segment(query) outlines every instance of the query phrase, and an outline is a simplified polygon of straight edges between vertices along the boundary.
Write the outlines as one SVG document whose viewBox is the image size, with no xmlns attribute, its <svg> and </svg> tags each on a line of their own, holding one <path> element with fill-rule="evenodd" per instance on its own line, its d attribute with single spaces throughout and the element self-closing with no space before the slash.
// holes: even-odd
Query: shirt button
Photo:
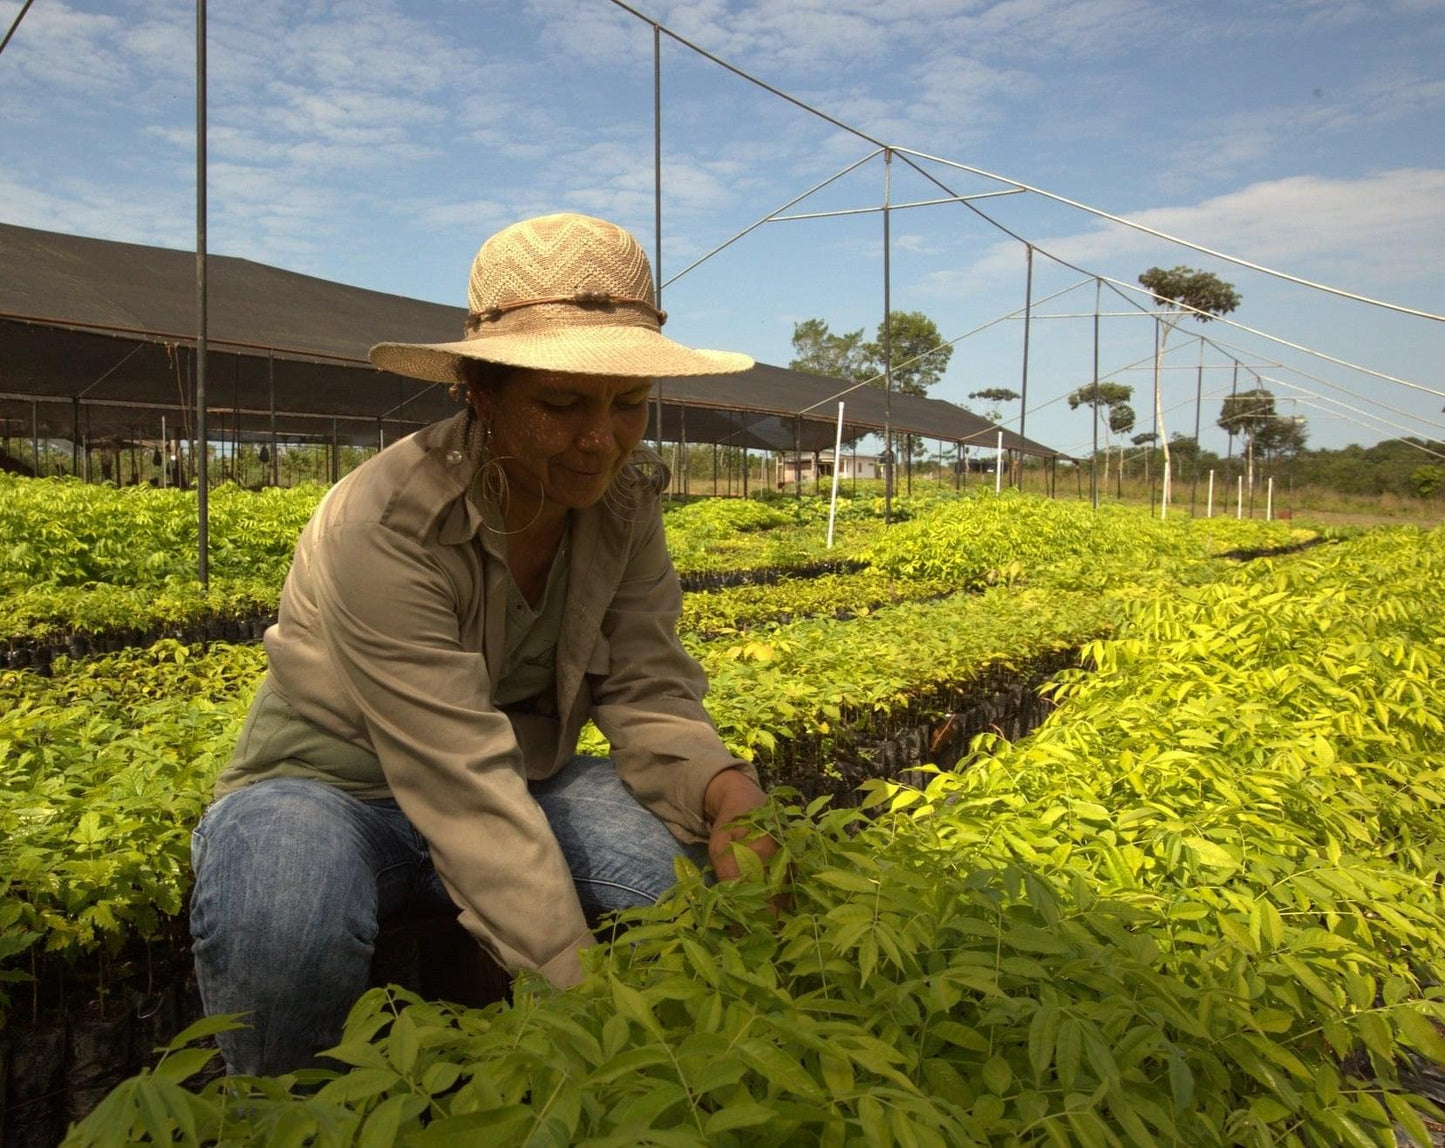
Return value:
<svg viewBox="0 0 1445 1148">
<path fill-rule="evenodd" d="M 461 451 L 455 450 L 449 450 L 446 455 L 446 462 L 450 465 L 457 465 L 461 463 L 464 457 Z"/>
</svg>

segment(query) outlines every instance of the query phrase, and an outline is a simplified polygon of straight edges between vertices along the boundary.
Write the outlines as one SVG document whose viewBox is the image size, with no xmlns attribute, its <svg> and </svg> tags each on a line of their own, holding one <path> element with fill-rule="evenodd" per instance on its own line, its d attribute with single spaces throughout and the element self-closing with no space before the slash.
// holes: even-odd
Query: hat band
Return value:
<svg viewBox="0 0 1445 1148">
<path fill-rule="evenodd" d="M 465 334 L 470 338 L 485 334 L 483 329 L 487 324 L 499 322 L 505 314 L 521 309 L 541 305 L 571 305 L 580 307 L 611 306 L 619 304 L 637 306 L 654 316 L 659 327 L 666 322 L 667 312 L 658 308 L 649 300 L 598 291 L 579 291 L 570 295 L 532 298 L 496 304 L 482 310 L 468 310 Z"/>
</svg>

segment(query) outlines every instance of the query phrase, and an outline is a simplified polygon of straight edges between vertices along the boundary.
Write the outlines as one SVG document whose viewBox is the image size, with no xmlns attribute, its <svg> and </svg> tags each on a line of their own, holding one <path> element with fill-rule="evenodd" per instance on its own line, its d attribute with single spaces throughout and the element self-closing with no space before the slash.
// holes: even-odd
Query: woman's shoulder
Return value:
<svg viewBox="0 0 1445 1148">
<path fill-rule="evenodd" d="M 326 497 L 324 508 L 330 524 L 374 523 L 416 538 L 427 534 L 465 492 L 475 471 L 462 449 L 462 429 L 457 418 L 430 425 L 387 446 L 339 482 Z"/>
</svg>

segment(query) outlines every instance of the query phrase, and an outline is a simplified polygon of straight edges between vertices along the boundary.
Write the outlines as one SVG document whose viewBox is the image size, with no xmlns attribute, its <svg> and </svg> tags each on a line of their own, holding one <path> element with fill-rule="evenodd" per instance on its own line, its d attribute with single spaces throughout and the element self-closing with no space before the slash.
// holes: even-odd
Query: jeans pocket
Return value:
<svg viewBox="0 0 1445 1148">
<path fill-rule="evenodd" d="M 206 809 L 197 825 L 192 830 L 190 842 L 190 854 L 193 873 L 199 873 L 204 861 L 208 846 L 206 830 L 208 822 L 211 822 L 221 808 L 238 790 L 233 790 L 212 802 Z"/>
</svg>

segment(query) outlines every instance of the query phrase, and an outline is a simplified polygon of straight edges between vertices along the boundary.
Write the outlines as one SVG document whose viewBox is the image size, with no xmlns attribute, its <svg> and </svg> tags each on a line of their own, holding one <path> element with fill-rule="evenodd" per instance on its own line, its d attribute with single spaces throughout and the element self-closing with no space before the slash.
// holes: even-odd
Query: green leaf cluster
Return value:
<svg viewBox="0 0 1445 1148">
<path fill-rule="evenodd" d="M 1236 570 L 1227 578 L 1138 600 L 1120 634 L 1088 647 L 1090 667 L 1060 685 L 1061 708 L 1034 736 L 1010 745 L 985 737 L 957 771 L 940 772 L 922 789 L 872 782 L 871 813 L 778 804 L 755 817 L 783 846 L 767 869 L 753 860 L 740 882 L 710 886 L 687 864 L 663 904 L 626 915 L 627 933 L 591 954 L 585 983 L 564 993 L 523 977 L 511 1003 L 473 1012 L 380 989 L 358 1003 L 334 1056 L 344 1070 L 307 1079 L 224 1080 L 151 1103 L 159 1070 L 123 1084 L 69 1143 L 306 1143 L 1058 1145 L 1393 1145 L 1395 1124 L 1425 1144 L 1430 1105 L 1400 1090 L 1395 1061 L 1406 1050 L 1445 1064 L 1440 979 L 1445 969 L 1445 789 L 1441 783 L 1445 673 L 1445 532 L 1391 531 Z M 767 906 L 788 888 L 793 902 L 775 919 Z"/>
<path fill-rule="evenodd" d="M 952 583 L 922 579 L 900 580 L 880 571 L 863 571 L 851 574 L 832 574 L 806 579 L 786 579 L 767 585 L 750 585 L 721 589 L 707 593 L 685 595 L 678 631 L 699 637 L 717 637 L 812 616 L 854 616 L 868 613 L 880 606 L 943 596 L 955 590 Z"/>
<path fill-rule="evenodd" d="M 27 672 L 0 671 L 0 980 L 31 967 L 33 959 L 77 961 L 94 954 L 116 954 L 128 940 L 156 936 L 183 905 L 190 883 L 189 838 L 209 798 L 216 773 L 227 759 L 265 657 L 261 647 L 215 647 L 205 658 L 170 640 L 151 647 L 85 663 L 82 671 L 62 661 L 53 680 Z"/>
<path fill-rule="evenodd" d="M 1208 580 L 1218 576 L 1221 568 L 1210 557 L 1232 550 L 1283 546 L 1312 534 L 1291 529 L 1288 524 L 1229 518 L 1156 520 L 1122 504 L 1103 504 L 1096 510 L 1081 502 L 1056 501 L 1010 491 L 998 494 L 988 491 L 941 503 L 888 531 L 860 554 L 875 568 L 901 578 L 926 578 L 946 581 L 965 589 L 1022 580 L 1067 589 L 1102 589 L 1124 582 Z"/>
</svg>

